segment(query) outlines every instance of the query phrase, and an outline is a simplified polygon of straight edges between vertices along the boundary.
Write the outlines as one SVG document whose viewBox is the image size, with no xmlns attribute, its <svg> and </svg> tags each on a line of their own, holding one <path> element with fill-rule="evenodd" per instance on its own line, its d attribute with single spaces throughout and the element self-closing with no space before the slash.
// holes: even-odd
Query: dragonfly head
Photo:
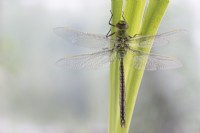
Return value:
<svg viewBox="0 0 200 133">
<path fill-rule="evenodd" d="M 120 20 L 116 25 L 117 28 L 119 28 L 119 30 L 124 30 L 128 29 L 128 25 L 126 21 L 124 20 Z"/>
</svg>

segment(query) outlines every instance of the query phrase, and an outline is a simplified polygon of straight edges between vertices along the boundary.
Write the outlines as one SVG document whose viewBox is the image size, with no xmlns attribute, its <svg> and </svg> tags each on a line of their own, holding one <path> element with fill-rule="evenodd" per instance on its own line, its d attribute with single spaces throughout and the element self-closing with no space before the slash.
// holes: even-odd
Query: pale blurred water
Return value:
<svg viewBox="0 0 200 133">
<path fill-rule="evenodd" d="M 59 26 L 68 26 L 83 31 L 95 33 L 106 34 L 109 28 L 108 21 L 110 17 L 110 1 L 74 0 L 75 1 L 61 0 L 40 0 L 3 0 L 0 5 L 1 9 L 0 18 L 0 133 L 103 133 L 107 132 L 109 84 L 109 66 L 95 71 L 64 71 L 55 66 L 55 61 L 67 54 L 71 55 L 83 53 L 93 52 L 93 50 L 72 46 L 54 34 L 52 28 Z M 161 49 L 161 53 L 178 57 L 183 62 L 184 67 L 180 69 L 160 72 L 146 72 L 141 85 L 131 127 L 130 133 L 200 133 L 200 115 L 200 91 L 198 86 L 200 77 L 199 65 L 200 63 L 198 51 L 200 47 L 199 42 L 199 24 L 200 18 L 199 14 L 200 4 L 197 0 L 187 1 L 176 0 L 170 3 L 168 9 L 160 27 L 159 32 L 164 32 L 175 29 L 185 29 L 189 32 L 185 37 Z"/>
</svg>

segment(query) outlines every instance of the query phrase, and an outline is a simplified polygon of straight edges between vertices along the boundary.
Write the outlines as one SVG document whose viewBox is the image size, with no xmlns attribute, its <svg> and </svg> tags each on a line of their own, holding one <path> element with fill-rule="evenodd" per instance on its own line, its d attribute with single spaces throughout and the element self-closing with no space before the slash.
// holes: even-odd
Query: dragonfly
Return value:
<svg viewBox="0 0 200 133">
<path fill-rule="evenodd" d="M 110 33 L 111 29 L 106 35 L 100 35 L 82 32 L 70 28 L 64 27 L 58 27 L 53 30 L 59 36 L 65 39 L 75 45 L 90 48 L 94 48 L 99 49 L 97 52 L 84 54 L 60 58 L 56 63 L 59 66 L 72 69 L 98 69 L 106 64 L 110 64 L 117 60 L 119 63 L 119 69 L 120 76 L 119 74 L 120 86 L 120 122 L 121 128 L 124 128 L 126 124 L 125 117 L 125 86 L 124 63 L 124 58 L 128 55 L 132 57 L 131 63 L 130 67 L 141 70 L 152 70 L 150 71 L 178 68 L 182 66 L 182 63 L 174 57 L 165 56 L 156 54 L 151 52 L 145 52 L 145 49 L 155 48 L 163 45 L 168 44 L 171 39 L 175 38 L 183 32 L 182 30 L 176 30 L 155 35 L 139 35 L 131 36 L 127 33 L 128 25 L 125 19 L 121 20 L 115 25 L 111 23 L 112 16 L 108 24 L 116 28 L 116 32 Z"/>
</svg>

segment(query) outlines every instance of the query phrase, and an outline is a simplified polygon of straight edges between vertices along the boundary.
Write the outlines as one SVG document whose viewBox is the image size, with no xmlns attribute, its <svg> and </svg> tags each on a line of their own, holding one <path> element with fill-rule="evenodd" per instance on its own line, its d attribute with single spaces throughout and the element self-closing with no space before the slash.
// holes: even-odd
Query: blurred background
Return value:
<svg viewBox="0 0 200 133">
<path fill-rule="evenodd" d="M 64 71 L 55 65 L 56 60 L 66 55 L 70 55 L 93 52 L 94 50 L 84 48 L 70 45 L 64 40 L 53 33 L 53 28 L 61 26 L 67 26 L 82 31 L 106 35 L 109 29 L 108 21 L 110 17 L 110 12 L 111 2 L 106 0 L 93 1 L 93 0 L 23 0 L 1 0 L 0 3 L 0 133 L 106 133 L 108 122 L 109 70 L 109 66 L 103 68 L 95 71 Z M 180 59 L 184 65 L 181 69 L 153 72 L 145 72 L 141 85 L 131 125 L 130 133 L 200 133 L 200 90 L 199 86 L 200 74 L 200 53 L 198 52 L 200 49 L 200 2 L 197 0 L 171 0 L 166 13 L 159 28 L 159 33 L 166 32 L 175 29 L 186 29 L 189 34 L 168 46 L 164 47 L 160 50 L 161 54 L 174 56 Z"/>
</svg>

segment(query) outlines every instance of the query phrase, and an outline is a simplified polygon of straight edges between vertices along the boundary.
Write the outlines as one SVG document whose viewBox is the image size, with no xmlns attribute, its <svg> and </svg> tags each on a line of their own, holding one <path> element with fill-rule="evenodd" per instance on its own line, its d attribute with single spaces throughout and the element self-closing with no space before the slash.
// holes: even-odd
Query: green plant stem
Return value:
<svg viewBox="0 0 200 133">
<path fill-rule="evenodd" d="M 126 98 L 126 127 L 122 129 L 120 125 L 119 102 L 119 65 L 118 61 L 116 61 L 110 65 L 110 87 L 109 120 L 109 133 L 128 133 L 129 128 L 136 101 L 137 96 L 140 85 L 144 71 L 145 70 L 140 70 L 130 67 L 130 62 L 131 64 L 132 57 L 127 56 L 126 58 L 127 62 L 125 64 L 125 76 Z M 147 8 L 144 15 L 145 3 L 146 5 L 146 0 L 126 0 L 125 11 L 124 10 L 125 14 L 124 13 L 125 18 L 129 25 L 128 34 L 132 36 L 136 34 L 145 35 L 152 35 L 156 34 L 157 31 L 161 21 L 169 2 L 169 0 L 150 0 Z M 112 0 L 112 11 L 114 15 L 112 21 L 113 24 L 115 24 L 120 20 L 122 12 L 122 4 L 123 4 L 121 0 Z M 151 50 L 149 49 L 148 49 L 144 52 L 148 52 Z M 112 28 L 112 32 L 116 30 Z"/>
</svg>

